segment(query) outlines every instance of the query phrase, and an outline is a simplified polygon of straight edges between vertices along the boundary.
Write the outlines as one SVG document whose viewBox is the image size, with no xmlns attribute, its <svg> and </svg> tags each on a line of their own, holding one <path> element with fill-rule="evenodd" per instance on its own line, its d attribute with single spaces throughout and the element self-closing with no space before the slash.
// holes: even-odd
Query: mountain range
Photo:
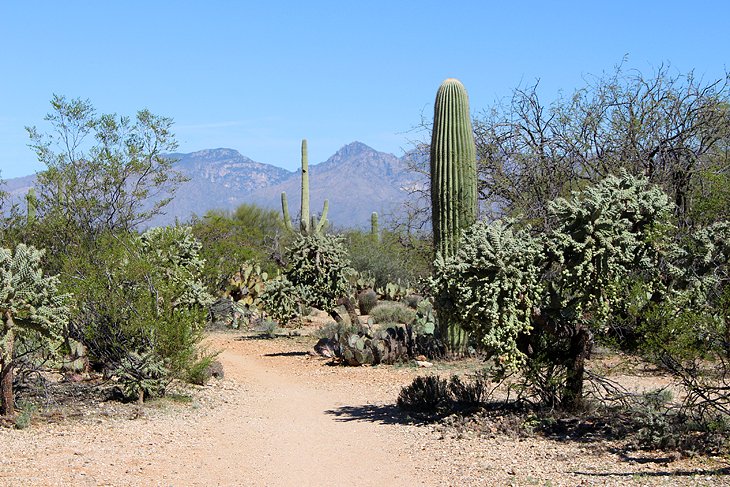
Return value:
<svg viewBox="0 0 730 487">
<path fill-rule="evenodd" d="M 194 215 L 202 216 L 209 210 L 232 210 L 245 203 L 281 210 L 281 192 L 286 192 L 292 217 L 297 219 L 301 190 L 301 170 L 291 171 L 269 164 L 254 161 L 233 149 L 219 148 L 186 153 L 169 154 L 178 161 L 174 166 L 190 180 L 181 185 L 171 203 L 164 208 L 165 213 L 148 223 L 152 226 L 165 225 L 178 221 L 187 221 Z M 385 215 L 398 211 L 419 178 L 407 169 L 408 154 L 399 158 L 392 154 L 378 151 L 360 142 L 353 142 L 344 146 L 324 162 L 310 165 L 310 206 L 313 213 L 321 212 L 324 199 L 329 199 L 328 220 L 337 228 L 363 228 L 369 225 L 372 211 Z M 4 188 L 18 202 L 35 183 L 35 175 L 6 180 Z"/>
</svg>

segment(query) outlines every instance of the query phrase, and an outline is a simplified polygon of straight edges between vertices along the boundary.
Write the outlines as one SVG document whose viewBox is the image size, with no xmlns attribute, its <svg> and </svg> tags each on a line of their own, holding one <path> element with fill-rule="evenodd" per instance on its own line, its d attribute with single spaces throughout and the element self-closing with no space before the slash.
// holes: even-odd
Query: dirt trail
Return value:
<svg viewBox="0 0 730 487">
<path fill-rule="evenodd" d="M 352 388 L 323 387 L 305 371 L 321 369 L 321 363 L 315 364 L 301 352 L 292 351 L 265 357 L 260 349 L 271 345 L 265 341 L 242 341 L 226 334 L 212 338 L 212 346 L 223 350 L 220 358 L 226 373 L 222 399 L 212 406 L 177 407 L 183 411 L 170 414 L 147 413 L 136 419 L 105 420 L 48 426 L 41 431 L 28 430 L 0 432 L 0 448 L 4 449 L 0 464 L 0 485 L 85 485 L 316 486 L 345 482 L 360 486 L 423 485 L 418 479 L 418 465 L 409 460 L 409 452 L 404 449 L 404 431 L 369 421 L 349 421 L 333 413 L 343 406 L 352 404 Z M 8 456 L 2 440 L 16 440 L 15 457 Z"/>
<path fill-rule="evenodd" d="M 455 433 L 435 427 L 407 425 L 391 405 L 401 387 L 422 371 L 411 367 L 327 367 L 322 361 L 306 356 L 312 339 L 249 340 L 229 332 L 212 335 L 210 343 L 220 354 L 227 377 L 195 392 L 192 404 L 174 404 L 169 399 L 142 407 L 106 403 L 78 417 L 36 424 L 25 430 L 0 429 L 0 486 L 320 486 L 324 485 L 393 486 L 574 485 L 728 485 L 728 464 L 722 457 L 714 460 L 672 459 L 660 453 L 651 456 L 614 449 L 612 444 L 548 440 L 540 437 L 526 438 Z"/>
</svg>

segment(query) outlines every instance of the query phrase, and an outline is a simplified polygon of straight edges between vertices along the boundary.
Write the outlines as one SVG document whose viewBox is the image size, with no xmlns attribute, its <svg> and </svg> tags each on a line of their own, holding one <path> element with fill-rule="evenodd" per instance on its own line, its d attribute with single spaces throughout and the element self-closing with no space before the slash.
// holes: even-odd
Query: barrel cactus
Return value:
<svg viewBox="0 0 730 487">
<path fill-rule="evenodd" d="M 477 212 L 476 150 L 469 110 L 468 97 L 465 89 L 460 81 L 450 78 L 442 83 L 437 93 L 434 109 L 434 118 L 430 157 L 432 216 L 435 252 L 437 257 L 447 258 L 456 252 L 461 232 L 476 222 Z M 459 327 L 457 323 L 442 315 L 441 324 L 441 334 L 452 354 L 459 355 L 464 353 L 468 344 L 468 334 Z"/>
</svg>

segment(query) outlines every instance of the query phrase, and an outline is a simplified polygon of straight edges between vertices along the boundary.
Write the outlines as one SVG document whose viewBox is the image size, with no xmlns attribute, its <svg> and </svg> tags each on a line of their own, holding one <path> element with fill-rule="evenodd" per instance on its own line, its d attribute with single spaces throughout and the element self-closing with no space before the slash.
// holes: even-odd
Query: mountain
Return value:
<svg viewBox="0 0 730 487">
<path fill-rule="evenodd" d="M 287 193 L 292 218 L 298 218 L 301 189 L 300 170 L 292 172 L 272 165 L 254 161 L 232 149 L 219 148 L 187 153 L 169 154 L 179 161 L 174 166 L 190 179 L 178 189 L 173 200 L 165 209 L 165 215 L 160 215 L 150 222 L 151 226 L 171 224 L 176 220 L 186 221 L 194 214 L 200 216 L 213 209 L 232 210 L 244 203 L 252 203 L 281 211 L 280 195 L 283 190 Z M 343 147 L 321 164 L 310 164 L 310 206 L 313 213 L 321 212 L 324 199 L 329 199 L 329 220 L 335 227 L 368 227 L 372 211 L 376 211 L 383 215 L 397 210 L 406 198 L 415 178 L 406 168 L 405 158 L 399 158 L 392 154 L 380 152 L 360 142 L 353 142 Z M 7 180 L 4 189 L 13 195 L 14 201 L 19 201 L 35 181 L 34 175 Z"/>
<path fill-rule="evenodd" d="M 407 172 L 405 162 L 392 154 L 379 152 L 359 142 L 354 142 L 343 147 L 322 164 L 310 165 L 310 206 L 312 214 L 321 212 L 324 200 L 329 199 L 329 209 L 328 220 L 338 227 L 365 227 L 369 225 L 371 212 L 376 211 L 382 215 L 395 211 L 402 203 L 408 195 L 406 190 L 414 176 Z M 280 208 L 280 193 L 286 191 L 293 219 L 297 217 L 301 195 L 300 170 L 291 176 L 277 184 L 256 190 L 251 195 L 251 201 L 261 206 L 275 208 Z"/>
</svg>

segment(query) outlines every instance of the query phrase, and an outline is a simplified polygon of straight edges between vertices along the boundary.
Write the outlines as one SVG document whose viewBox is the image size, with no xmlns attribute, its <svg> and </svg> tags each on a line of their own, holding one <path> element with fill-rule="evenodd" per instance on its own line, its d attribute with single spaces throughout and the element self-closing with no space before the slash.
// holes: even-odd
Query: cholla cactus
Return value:
<svg viewBox="0 0 730 487">
<path fill-rule="evenodd" d="M 14 251 L 4 248 L 0 250 L 0 312 L 2 316 L 0 327 L 0 384 L 2 404 L 0 408 L 0 414 L 9 415 L 14 414 L 14 403 L 12 386 L 14 362 L 14 344 L 16 340 L 31 336 L 39 338 L 47 350 L 52 350 L 55 342 L 59 340 L 62 329 L 68 321 L 68 306 L 69 296 L 58 291 L 59 282 L 57 276 L 44 276 L 41 266 L 41 261 L 44 251 L 20 243 Z"/>
<path fill-rule="evenodd" d="M 191 227 L 185 226 L 157 227 L 146 231 L 139 237 L 141 249 L 150 263 L 165 274 L 166 279 L 163 285 L 168 286 L 173 300 L 170 304 L 174 307 L 208 306 L 213 303 L 214 299 L 205 289 L 200 277 L 205 261 L 199 256 L 202 245 L 193 235 Z"/>
<path fill-rule="evenodd" d="M 309 235 L 299 234 L 291 246 L 287 251 L 289 267 L 285 273 L 288 280 L 308 296 L 306 304 L 330 312 L 335 306 L 337 300 L 349 296 L 351 289 L 348 277 L 352 272 L 346 250 L 343 245 L 341 236 L 315 234 Z"/>
<path fill-rule="evenodd" d="M 517 347 L 516 340 L 518 336 L 531 330 L 532 308 L 539 302 L 540 284 L 538 263 L 542 256 L 541 244 L 524 230 L 514 230 L 511 222 L 498 221 L 491 224 L 479 222 L 466 231 L 461 240 L 460 248 L 454 257 L 445 259 L 439 255 L 435 263 L 435 273 L 431 283 L 436 299 L 440 320 L 446 319 L 464 329 L 472 332 L 505 364 L 515 366 L 524 361 L 524 357 Z"/>
<path fill-rule="evenodd" d="M 553 306 L 562 309 L 572 309 L 572 316 L 580 316 L 585 312 L 591 313 L 594 326 L 606 320 L 621 291 L 620 279 L 629 273 L 654 272 L 658 271 L 658 258 L 666 252 L 669 239 L 661 238 L 667 228 L 672 206 L 666 194 L 643 178 L 636 178 L 624 172 L 620 177 L 610 176 L 599 183 L 573 195 L 570 199 L 559 198 L 550 205 L 550 213 L 558 220 L 558 226 L 551 234 L 546 246 L 547 258 L 560 272 L 553 288 Z"/>
</svg>

